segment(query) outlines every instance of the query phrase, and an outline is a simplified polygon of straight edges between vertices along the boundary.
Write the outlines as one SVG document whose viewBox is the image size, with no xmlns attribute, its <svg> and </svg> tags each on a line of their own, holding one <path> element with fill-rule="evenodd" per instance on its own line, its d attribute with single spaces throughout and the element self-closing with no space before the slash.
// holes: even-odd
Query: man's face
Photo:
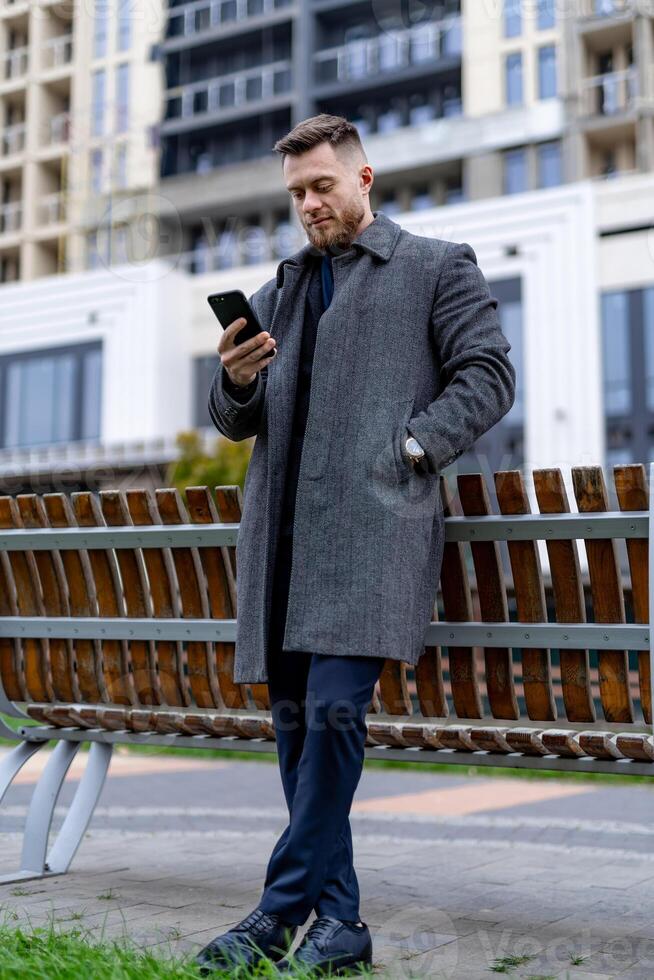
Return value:
<svg viewBox="0 0 654 980">
<path fill-rule="evenodd" d="M 311 244 L 324 251 L 329 244 L 347 248 L 357 235 L 359 227 L 366 213 L 367 198 L 372 172 L 370 166 L 362 161 L 359 166 L 356 156 L 337 153 L 329 143 L 323 143 L 300 155 L 286 157 L 283 168 L 285 181 L 298 215 Z M 318 219 L 327 218 L 316 225 Z"/>
</svg>

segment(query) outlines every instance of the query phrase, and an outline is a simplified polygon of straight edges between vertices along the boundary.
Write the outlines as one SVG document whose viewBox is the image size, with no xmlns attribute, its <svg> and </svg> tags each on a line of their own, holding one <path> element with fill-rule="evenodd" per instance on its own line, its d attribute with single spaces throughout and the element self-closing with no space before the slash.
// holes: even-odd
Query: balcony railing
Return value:
<svg viewBox="0 0 654 980">
<path fill-rule="evenodd" d="M 205 81 L 179 86 L 166 92 L 166 119 L 185 119 L 200 115 L 224 112 L 240 106 L 263 101 L 269 98 L 289 92 L 292 84 L 291 60 L 283 60 L 271 64 Z"/>
<path fill-rule="evenodd" d="M 625 70 L 608 73 L 583 80 L 582 95 L 582 114 L 587 117 L 598 116 L 608 117 L 618 115 L 627 111 L 632 108 L 638 93 L 638 74 L 635 66 Z"/>
<path fill-rule="evenodd" d="M 0 205 L 0 234 L 7 234 L 19 231 L 22 224 L 22 205 L 20 201 L 16 201 Z"/>
<path fill-rule="evenodd" d="M 638 0 L 582 0 L 581 5 L 581 16 L 587 18 L 609 18 L 622 15 L 635 13 L 638 4 Z"/>
<path fill-rule="evenodd" d="M 314 56 L 316 82 L 349 81 L 396 71 L 408 66 L 433 63 L 441 58 L 460 55 L 462 50 L 461 33 L 461 18 L 455 17 L 432 23 L 423 24 L 404 30 L 386 31 L 374 37 L 350 41 L 344 44 L 321 51 Z"/>
<path fill-rule="evenodd" d="M 57 36 L 44 41 L 43 48 L 43 61 L 42 66 L 44 70 L 49 70 L 64 67 L 72 63 L 73 43 L 73 39 L 71 34 Z"/>
<path fill-rule="evenodd" d="M 291 5 L 294 0 L 191 0 L 193 1 L 169 9 L 168 17 L 167 37 L 192 37 L 198 34 L 267 14 Z"/>
<path fill-rule="evenodd" d="M 44 145 L 50 146 L 65 143 L 69 140 L 71 119 L 69 111 L 63 111 L 49 118 L 46 124 Z"/>
<path fill-rule="evenodd" d="M 55 192 L 42 196 L 37 203 L 37 221 L 39 225 L 52 225 L 66 220 L 66 195 L 62 192 Z"/>
<path fill-rule="evenodd" d="M 0 151 L 3 157 L 22 152 L 25 147 L 25 142 L 26 124 L 21 122 L 4 127 L 0 135 Z"/>
<path fill-rule="evenodd" d="M 22 77 L 27 74 L 28 66 L 28 47 L 24 46 L 8 50 L 4 55 L 4 63 L 3 78 L 6 80 L 14 80 Z"/>
</svg>

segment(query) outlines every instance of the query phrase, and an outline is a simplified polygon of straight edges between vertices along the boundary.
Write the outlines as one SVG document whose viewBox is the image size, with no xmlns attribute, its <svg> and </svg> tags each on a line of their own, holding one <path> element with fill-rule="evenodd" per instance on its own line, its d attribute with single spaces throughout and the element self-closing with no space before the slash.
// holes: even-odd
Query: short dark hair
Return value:
<svg viewBox="0 0 654 980">
<path fill-rule="evenodd" d="M 300 122 L 285 136 L 274 144 L 273 150 L 281 155 L 282 166 L 287 155 L 296 156 L 301 154 L 324 142 L 331 144 L 335 149 L 342 148 L 351 153 L 358 152 L 367 163 L 367 158 L 356 126 L 345 118 L 341 116 L 322 113 Z"/>
</svg>

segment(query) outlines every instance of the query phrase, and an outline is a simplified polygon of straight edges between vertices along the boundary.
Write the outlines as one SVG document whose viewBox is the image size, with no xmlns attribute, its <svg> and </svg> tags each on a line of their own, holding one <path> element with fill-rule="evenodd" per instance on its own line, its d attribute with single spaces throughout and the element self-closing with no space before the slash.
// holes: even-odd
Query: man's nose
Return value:
<svg viewBox="0 0 654 980">
<path fill-rule="evenodd" d="M 321 206 L 321 199 L 317 196 L 306 196 L 303 207 L 305 214 L 314 212 L 319 210 Z"/>
</svg>

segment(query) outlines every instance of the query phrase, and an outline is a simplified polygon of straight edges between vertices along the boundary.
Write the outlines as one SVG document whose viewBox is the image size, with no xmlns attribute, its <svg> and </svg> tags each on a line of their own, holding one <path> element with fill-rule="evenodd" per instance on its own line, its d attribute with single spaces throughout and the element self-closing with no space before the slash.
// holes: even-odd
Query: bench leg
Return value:
<svg viewBox="0 0 654 980">
<path fill-rule="evenodd" d="M 0 884 L 30 879 L 41 878 L 66 873 L 86 831 L 101 793 L 110 763 L 113 749 L 111 744 L 93 742 L 89 750 L 87 764 L 65 818 L 51 849 L 47 851 L 49 833 L 58 796 L 69 768 L 81 744 L 77 742 L 60 741 L 53 750 L 32 794 L 25 825 L 20 871 L 0 876 Z M 46 742 L 23 743 L 12 750 L 0 768 L 0 796 L 0 800 L 21 766 Z"/>
</svg>

